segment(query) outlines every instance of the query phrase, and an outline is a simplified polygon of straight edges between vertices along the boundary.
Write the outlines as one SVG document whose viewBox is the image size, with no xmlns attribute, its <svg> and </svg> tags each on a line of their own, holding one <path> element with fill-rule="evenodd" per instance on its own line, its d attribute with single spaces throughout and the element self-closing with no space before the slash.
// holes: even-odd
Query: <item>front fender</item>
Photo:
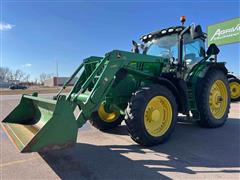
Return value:
<svg viewBox="0 0 240 180">
<path fill-rule="evenodd" d="M 238 78 L 232 74 L 229 74 L 228 72 L 227 77 L 228 79 L 232 78 L 236 79 L 240 79 Z"/>
</svg>

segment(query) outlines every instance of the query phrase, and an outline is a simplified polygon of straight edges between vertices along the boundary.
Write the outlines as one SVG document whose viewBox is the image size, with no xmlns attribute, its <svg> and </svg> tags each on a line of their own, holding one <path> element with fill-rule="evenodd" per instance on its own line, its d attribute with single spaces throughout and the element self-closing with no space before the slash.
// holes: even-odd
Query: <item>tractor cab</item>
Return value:
<svg viewBox="0 0 240 180">
<path fill-rule="evenodd" d="M 180 35 L 186 28 L 183 26 L 178 26 L 176 27 L 172 27 L 165 29 L 161 30 L 157 32 L 150 33 L 141 37 L 141 39 L 144 43 L 143 52 L 143 54 L 158 56 L 169 59 L 171 63 L 176 64 L 176 66 L 179 62 L 179 43 Z M 187 32 L 182 35 L 182 39 L 183 41 L 181 49 L 182 49 L 182 62 L 186 65 L 192 65 L 198 62 L 204 58 L 205 56 L 205 36 L 201 36 L 196 38 L 193 38 L 189 29 Z"/>
<path fill-rule="evenodd" d="M 140 45 L 133 41 L 133 52 L 139 53 L 139 47 L 143 48 L 143 54 L 157 56 L 159 56 L 165 59 L 169 59 L 169 61 L 172 65 L 176 65 L 179 67 L 183 66 L 187 66 L 191 68 L 193 66 L 201 60 L 205 59 L 206 55 L 205 48 L 205 44 L 206 34 L 202 32 L 201 25 L 196 25 L 198 26 L 192 25 L 187 27 L 183 26 L 186 19 L 185 16 L 181 16 L 180 20 L 182 24 L 181 26 L 172 27 L 163 29 L 159 31 L 150 33 L 146 35 L 144 35 L 140 38 L 143 43 L 144 44 Z M 210 50 L 215 48 L 211 48 Z"/>
</svg>

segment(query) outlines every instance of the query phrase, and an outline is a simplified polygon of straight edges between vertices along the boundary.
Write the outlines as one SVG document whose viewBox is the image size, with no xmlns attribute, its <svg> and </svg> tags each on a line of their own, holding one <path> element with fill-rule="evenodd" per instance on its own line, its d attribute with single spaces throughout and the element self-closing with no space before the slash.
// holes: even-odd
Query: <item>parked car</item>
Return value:
<svg viewBox="0 0 240 180">
<path fill-rule="evenodd" d="M 27 89 L 27 86 L 16 84 L 14 85 L 12 85 L 8 88 L 12 90 L 19 89 L 23 89 L 21 90 Z"/>
</svg>

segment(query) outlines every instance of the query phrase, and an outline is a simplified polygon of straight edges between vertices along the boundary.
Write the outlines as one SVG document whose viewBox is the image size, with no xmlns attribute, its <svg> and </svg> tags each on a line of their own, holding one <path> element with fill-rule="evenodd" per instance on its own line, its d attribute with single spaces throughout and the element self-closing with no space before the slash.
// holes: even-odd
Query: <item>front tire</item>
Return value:
<svg viewBox="0 0 240 180">
<path fill-rule="evenodd" d="M 94 127 L 102 131 L 106 131 L 107 130 L 112 129 L 120 125 L 124 118 L 124 116 L 120 114 L 120 113 L 116 111 L 110 112 L 106 112 L 104 107 L 103 103 L 99 105 L 98 111 L 92 113 L 92 115 L 89 121 Z"/>
<path fill-rule="evenodd" d="M 125 120 L 127 127 L 132 139 L 139 144 L 145 146 L 152 146 L 163 142 L 168 139 L 173 132 L 177 121 L 177 105 L 174 97 L 170 90 L 163 86 L 157 84 L 149 87 L 144 87 L 139 90 L 135 92 L 130 101 L 126 110 Z"/>
<path fill-rule="evenodd" d="M 205 76 L 198 84 L 199 85 L 197 89 L 197 98 L 198 110 L 200 114 L 200 117 L 199 124 L 204 127 L 213 128 L 219 127 L 223 125 L 224 125 L 227 120 L 230 107 L 230 91 L 227 78 L 225 74 L 222 71 L 218 70 L 210 70 Z"/>
</svg>

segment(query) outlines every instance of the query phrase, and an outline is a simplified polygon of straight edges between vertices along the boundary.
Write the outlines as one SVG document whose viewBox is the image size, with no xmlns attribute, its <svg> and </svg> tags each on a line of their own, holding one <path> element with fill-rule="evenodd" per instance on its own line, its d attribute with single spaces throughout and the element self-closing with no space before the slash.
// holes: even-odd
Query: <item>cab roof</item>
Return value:
<svg viewBox="0 0 240 180">
<path fill-rule="evenodd" d="M 162 37 L 168 35 L 175 34 L 177 34 L 175 33 L 180 34 L 180 33 L 184 28 L 185 30 L 185 26 L 176 26 L 167 28 L 154 32 L 152 32 L 148 34 L 141 36 L 140 40 L 144 42 L 144 43 L 148 43 L 147 42 L 152 40 L 153 39 Z"/>
<path fill-rule="evenodd" d="M 145 43 L 147 43 L 147 42 L 152 40 L 153 39 L 159 38 L 165 36 L 173 34 L 179 34 L 187 27 L 183 26 L 175 26 L 167 28 L 154 32 L 152 32 L 148 34 L 141 36 L 140 40 Z M 202 39 L 205 40 L 207 38 L 207 34 L 205 33 L 203 33 L 203 35 Z"/>
</svg>

